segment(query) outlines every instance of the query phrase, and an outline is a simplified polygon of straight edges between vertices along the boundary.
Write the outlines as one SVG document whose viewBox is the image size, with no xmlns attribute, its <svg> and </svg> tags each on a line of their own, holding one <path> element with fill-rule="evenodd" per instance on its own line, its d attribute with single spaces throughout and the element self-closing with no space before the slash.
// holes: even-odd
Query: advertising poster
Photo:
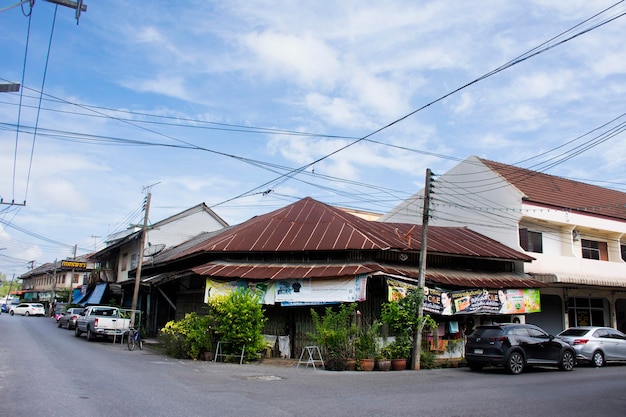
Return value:
<svg viewBox="0 0 626 417">
<path fill-rule="evenodd" d="M 538 289 L 472 289 L 452 291 L 438 288 L 424 287 L 424 311 L 431 313 L 449 316 L 457 314 L 520 314 L 541 312 L 540 293 Z M 406 296 L 407 289 L 416 289 L 417 286 L 394 280 L 388 279 L 388 301 L 395 301 Z"/>
<path fill-rule="evenodd" d="M 541 312 L 540 303 L 540 293 L 538 289 L 507 289 L 505 290 L 498 290 L 498 297 L 500 305 L 500 310 L 498 311 L 502 314 L 520 314 L 537 312 Z"/>
</svg>

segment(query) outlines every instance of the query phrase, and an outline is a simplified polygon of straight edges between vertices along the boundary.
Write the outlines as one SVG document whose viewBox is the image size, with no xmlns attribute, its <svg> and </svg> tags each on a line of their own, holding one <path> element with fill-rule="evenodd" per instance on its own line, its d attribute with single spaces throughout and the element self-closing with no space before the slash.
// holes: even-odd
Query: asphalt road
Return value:
<svg viewBox="0 0 626 417">
<path fill-rule="evenodd" d="M 238 365 L 171 359 L 149 348 L 131 352 L 122 345 L 104 341 L 87 342 L 84 335 L 77 339 L 72 331 L 58 329 L 52 318 L 22 317 L 1 314 L 0 319 L 0 416 L 12 417 L 63 416 L 115 417 L 144 416 L 160 417 L 189 416 L 303 416 L 320 417 L 343 416 L 533 416 L 623 416 L 626 409 L 626 366 L 616 365 L 603 368 L 579 367 L 570 372 L 547 369 L 535 369 L 517 376 L 511 376 L 496 368 L 474 374 L 466 368 L 392 372 L 337 372 L 260 364 Z"/>
</svg>

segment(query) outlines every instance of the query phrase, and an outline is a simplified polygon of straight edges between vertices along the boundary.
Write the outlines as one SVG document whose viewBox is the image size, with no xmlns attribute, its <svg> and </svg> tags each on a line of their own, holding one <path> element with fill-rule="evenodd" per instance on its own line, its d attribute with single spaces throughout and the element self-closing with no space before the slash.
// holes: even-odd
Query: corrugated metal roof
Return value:
<svg viewBox="0 0 626 417">
<path fill-rule="evenodd" d="M 626 278 L 620 278 L 616 277 L 612 278 L 604 277 L 600 277 L 589 275 L 581 275 L 569 274 L 555 273 L 553 274 L 532 274 L 533 278 L 547 284 L 552 284 L 556 283 L 581 285 L 596 286 L 620 288 L 626 288 Z"/>
<path fill-rule="evenodd" d="M 399 267 L 372 262 L 366 263 L 321 264 L 317 263 L 303 265 L 282 263 L 223 262 L 212 262 L 193 268 L 192 272 L 202 276 L 208 276 L 219 279 L 230 280 L 240 279 L 257 280 L 274 280 L 304 278 L 330 278 L 362 274 L 381 275 L 387 275 L 412 279 L 417 283 L 419 269 L 411 267 Z M 547 286 L 543 282 L 533 279 L 528 274 L 512 273 L 489 273 L 426 268 L 425 277 L 426 281 L 445 286 L 450 286 L 472 288 L 537 288 Z"/>
<path fill-rule="evenodd" d="M 198 275 L 209 276 L 226 279 L 235 279 L 240 278 L 254 280 L 272 280 L 306 278 L 326 278 L 346 276 L 352 276 L 371 272 L 372 270 L 365 265 L 356 263 L 352 264 L 348 263 L 344 264 L 302 264 L 266 263 L 240 263 L 213 262 L 193 268 L 192 271 Z"/>
<path fill-rule="evenodd" d="M 597 186 L 521 168 L 479 158 L 480 161 L 500 175 L 508 182 L 512 184 L 526 196 L 527 201 L 549 206 L 567 209 L 581 212 L 626 220 L 626 193 Z"/>
<path fill-rule="evenodd" d="M 256 217 L 182 251 L 169 259 L 176 259 L 202 252 L 283 252 L 306 251 L 370 250 L 404 250 L 419 251 L 421 247 L 421 226 L 401 223 L 387 223 L 365 220 L 328 205 L 307 197 L 281 209 Z M 433 253 L 448 254 L 529 261 L 533 258 L 466 228 L 446 227 L 430 227 L 428 237 L 428 252 Z"/>
</svg>

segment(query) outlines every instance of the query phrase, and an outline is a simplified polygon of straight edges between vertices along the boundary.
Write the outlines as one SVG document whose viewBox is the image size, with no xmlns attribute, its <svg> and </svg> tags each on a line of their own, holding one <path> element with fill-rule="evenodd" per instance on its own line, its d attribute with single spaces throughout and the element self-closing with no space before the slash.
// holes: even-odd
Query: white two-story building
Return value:
<svg viewBox="0 0 626 417">
<path fill-rule="evenodd" d="M 430 224 L 440 226 L 465 226 L 535 258 L 533 262 L 525 264 L 525 272 L 549 286 L 541 289 L 541 313 L 528 314 L 525 321 L 540 325 L 552 333 L 577 325 L 608 325 L 626 332 L 626 193 L 491 161 L 472 156 L 435 179 L 430 209 Z M 380 221 L 422 223 L 423 189 L 382 217 Z"/>
</svg>

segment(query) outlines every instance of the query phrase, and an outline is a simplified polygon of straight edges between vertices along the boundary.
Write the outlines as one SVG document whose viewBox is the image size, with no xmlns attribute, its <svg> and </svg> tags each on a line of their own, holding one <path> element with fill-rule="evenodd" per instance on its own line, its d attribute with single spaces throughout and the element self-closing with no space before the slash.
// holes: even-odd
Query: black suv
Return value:
<svg viewBox="0 0 626 417">
<path fill-rule="evenodd" d="M 526 366 L 541 365 L 558 366 L 560 370 L 571 371 L 576 363 L 576 355 L 574 350 L 566 343 L 547 333 L 537 326 L 528 324 L 507 324 L 480 325 L 468 336 L 465 348 L 465 357 L 470 370 L 479 371 L 486 366 L 503 366 L 510 374 L 520 374 Z"/>
</svg>

